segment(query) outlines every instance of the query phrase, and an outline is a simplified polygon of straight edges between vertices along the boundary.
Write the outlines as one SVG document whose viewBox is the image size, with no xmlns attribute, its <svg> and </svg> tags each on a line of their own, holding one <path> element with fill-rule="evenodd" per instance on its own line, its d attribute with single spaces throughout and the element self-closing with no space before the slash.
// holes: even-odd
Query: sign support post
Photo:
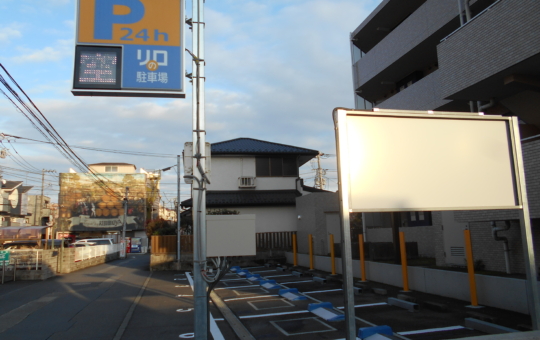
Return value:
<svg viewBox="0 0 540 340">
<path fill-rule="evenodd" d="M 207 282 L 203 279 L 202 271 L 206 262 L 206 174 L 206 144 L 204 90 L 205 77 L 204 70 L 205 63 L 204 58 L 204 0 L 193 0 L 192 6 L 193 60 L 192 66 L 193 94 L 192 108 L 193 112 L 193 119 L 192 123 L 193 129 L 193 155 L 192 162 L 194 181 L 192 188 L 192 206 L 194 245 L 193 272 L 194 280 L 195 339 L 208 340 L 208 315 Z"/>
<path fill-rule="evenodd" d="M 526 286 L 529 308 L 531 319 L 532 327 L 535 331 L 540 329 L 540 300 L 537 282 L 537 274 L 534 251 L 530 217 L 527 191 L 525 179 L 524 166 L 521 144 L 518 138 L 515 143 L 518 172 L 518 177 L 520 180 L 518 185 L 521 192 L 522 208 L 520 211 L 520 224 L 522 239 L 527 285 Z M 513 137 L 520 136 L 519 131 L 518 124 L 514 124 Z"/>
<path fill-rule="evenodd" d="M 340 131 L 346 131 L 345 121 L 344 117 L 335 118 L 336 140 L 337 153 L 338 175 L 338 186 L 340 206 L 340 215 L 342 243 L 342 270 L 344 298 L 344 307 L 346 326 L 346 339 L 351 340 L 356 339 L 354 300 L 352 256 L 350 232 L 349 179 L 348 171 L 349 167 L 349 161 L 347 157 L 342 157 L 342 154 L 348 154 L 348 143 L 346 139 L 346 133 L 340 133 Z"/>
</svg>

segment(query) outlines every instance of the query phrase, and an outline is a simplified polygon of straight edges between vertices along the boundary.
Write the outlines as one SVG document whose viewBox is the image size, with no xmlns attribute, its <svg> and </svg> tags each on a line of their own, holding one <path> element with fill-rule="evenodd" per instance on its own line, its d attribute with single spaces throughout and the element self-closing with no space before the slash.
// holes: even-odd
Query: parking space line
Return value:
<svg viewBox="0 0 540 340">
<path fill-rule="evenodd" d="M 224 279 L 220 280 L 220 282 L 229 281 L 238 281 L 247 280 L 244 278 L 236 278 L 234 279 L 230 279 L 222 280 Z"/>
<path fill-rule="evenodd" d="M 457 325 L 459 326 L 453 326 L 440 328 L 436 328 L 420 330 L 413 331 L 397 332 L 397 334 L 402 335 L 410 335 L 437 332 L 449 331 L 462 329 L 466 328 L 462 326 Z"/>
<path fill-rule="evenodd" d="M 211 313 L 209 311 L 208 315 L 209 313 L 210 330 L 214 340 L 225 340 L 225 338 L 224 338 Z M 194 291 L 193 280 L 191 276 L 188 272 L 185 272 L 186 276 L 189 282 L 192 289 Z"/>
<path fill-rule="evenodd" d="M 265 278 L 281 277 L 290 276 L 294 276 L 291 274 L 287 274 L 285 275 L 281 275 L 269 276 L 265 276 Z"/>
<path fill-rule="evenodd" d="M 312 280 L 309 280 L 305 281 L 297 281 L 289 282 L 277 283 L 282 285 L 289 284 L 300 283 L 313 282 Z"/>
<path fill-rule="evenodd" d="M 249 269 L 264 268 L 268 268 L 264 266 L 257 266 L 255 267 L 246 267 L 241 269 Z"/>
<path fill-rule="evenodd" d="M 276 270 L 265 270 L 263 271 L 253 271 L 253 273 L 257 273 L 272 272 L 276 272 Z"/>
<path fill-rule="evenodd" d="M 312 291 L 308 292 L 303 292 L 303 294 L 312 294 L 319 293 L 330 292 L 337 291 L 341 291 L 344 289 L 331 289 L 329 290 Z"/>
<path fill-rule="evenodd" d="M 354 306 L 355 308 L 368 307 L 374 306 L 389 305 L 385 302 L 382 302 L 378 303 L 374 303 L 368 304 L 356 305 Z M 343 309 L 346 307 L 335 307 L 338 309 Z"/>
<path fill-rule="evenodd" d="M 243 286 L 231 287 L 227 287 L 215 288 L 214 290 L 231 289 L 248 288 L 261 287 L 257 285 L 250 284 L 250 285 Z"/>
<path fill-rule="evenodd" d="M 303 310 L 301 311 L 286 312 L 280 313 L 271 313 L 267 314 L 251 315 L 239 316 L 240 319 L 259 318 L 262 317 L 276 316 L 285 315 L 299 314 L 304 313 L 309 313 L 309 311 L 307 310 Z"/>
<path fill-rule="evenodd" d="M 228 301 L 241 300 L 248 299 L 259 298 L 276 297 L 280 295 L 264 295 L 262 296 L 254 296 L 250 297 L 234 298 L 225 299 L 222 301 Z"/>
</svg>

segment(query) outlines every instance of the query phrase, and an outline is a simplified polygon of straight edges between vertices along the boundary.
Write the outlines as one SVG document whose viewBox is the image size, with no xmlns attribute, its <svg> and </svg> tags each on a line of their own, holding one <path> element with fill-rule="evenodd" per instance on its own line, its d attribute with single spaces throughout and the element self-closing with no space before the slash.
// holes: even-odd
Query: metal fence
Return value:
<svg viewBox="0 0 540 340">
<path fill-rule="evenodd" d="M 75 247 L 75 261 L 76 262 L 96 257 L 105 255 L 110 254 L 121 251 L 121 244 L 114 244 L 110 245 L 98 245 L 82 247 Z"/>
<path fill-rule="evenodd" d="M 10 256 L 9 267 L 11 268 L 6 268 L 6 270 L 12 270 L 15 266 L 18 271 L 20 269 L 25 270 L 40 270 L 43 263 L 43 249 L 35 249 L 33 250 L 10 250 Z"/>
<path fill-rule="evenodd" d="M 256 247 L 257 251 L 270 250 L 292 250 L 292 235 L 297 233 L 294 231 L 289 231 L 287 232 L 274 232 L 256 233 Z"/>
</svg>

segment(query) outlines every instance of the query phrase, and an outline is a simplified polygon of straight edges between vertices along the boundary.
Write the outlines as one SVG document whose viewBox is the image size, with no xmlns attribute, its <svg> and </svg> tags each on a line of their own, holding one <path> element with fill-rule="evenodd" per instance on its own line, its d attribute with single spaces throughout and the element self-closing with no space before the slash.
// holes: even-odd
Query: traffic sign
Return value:
<svg viewBox="0 0 540 340">
<path fill-rule="evenodd" d="M 184 62 L 183 58 L 184 44 L 184 13 L 184 0 L 78 0 L 74 79 L 72 94 L 79 95 L 130 96 L 151 97 L 172 97 L 185 98 L 184 87 Z"/>
<path fill-rule="evenodd" d="M 6 250 L 2 250 L 4 251 L 0 251 L 0 262 L 9 262 L 10 258 L 10 252 Z"/>
</svg>

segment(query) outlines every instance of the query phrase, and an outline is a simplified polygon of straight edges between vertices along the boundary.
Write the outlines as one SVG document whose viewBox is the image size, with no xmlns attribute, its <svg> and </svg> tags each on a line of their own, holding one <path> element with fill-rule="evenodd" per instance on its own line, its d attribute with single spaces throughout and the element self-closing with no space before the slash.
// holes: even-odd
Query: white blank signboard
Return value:
<svg viewBox="0 0 540 340">
<path fill-rule="evenodd" d="M 207 257 L 230 256 L 252 256 L 256 255 L 256 238 L 255 227 L 256 215 L 252 214 L 244 215 L 209 215 L 206 217 L 207 239 Z"/>
<path fill-rule="evenodd" d="M 346 115 L 345 126 L 341 125 L 338 134 L 347 133 L 340 139 L 340 143 L 346 142 L 345 146 L 338 149 L 340 159 L 347 158 L 348 167 L 342 175 L 348 174 L 350 210 L 363 212 L 376 211 L 495 209 L 520 208 L 520 198 L 518 194 L 512 130 L 517 121 L 509 117 L 472 115 L 447 115 L 399 113 L 349 111 Z"/>
</svg>

